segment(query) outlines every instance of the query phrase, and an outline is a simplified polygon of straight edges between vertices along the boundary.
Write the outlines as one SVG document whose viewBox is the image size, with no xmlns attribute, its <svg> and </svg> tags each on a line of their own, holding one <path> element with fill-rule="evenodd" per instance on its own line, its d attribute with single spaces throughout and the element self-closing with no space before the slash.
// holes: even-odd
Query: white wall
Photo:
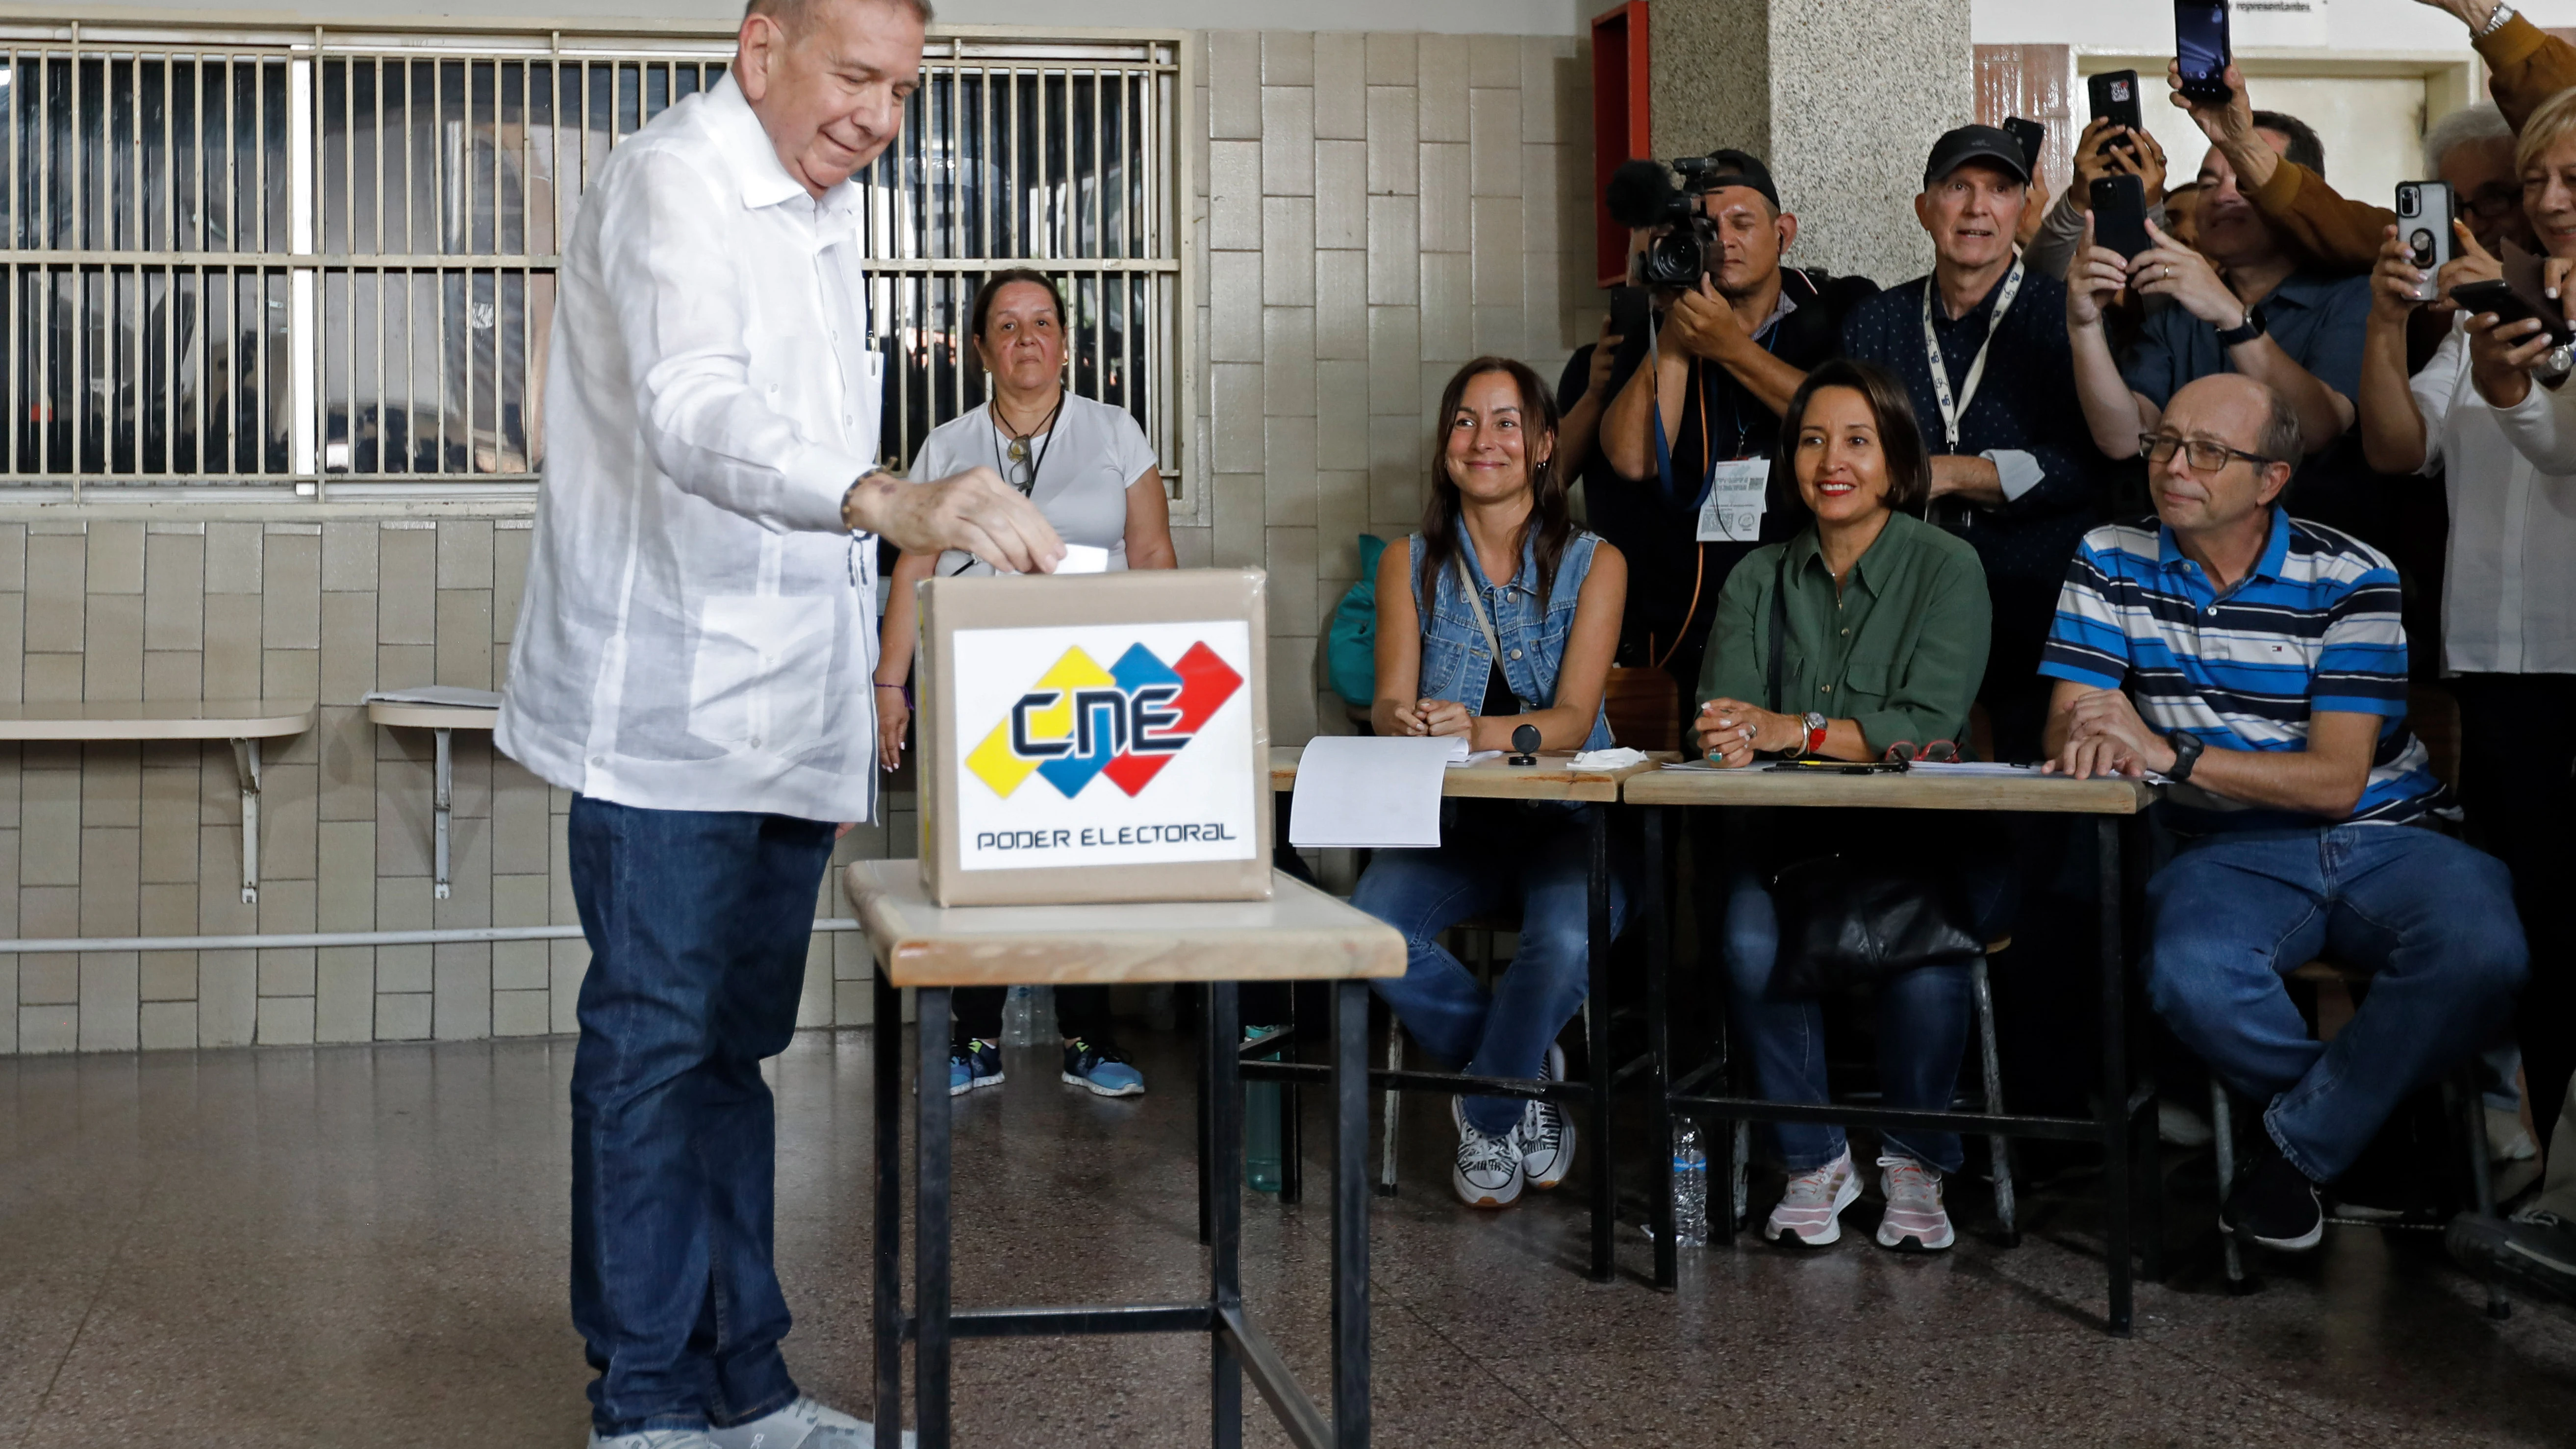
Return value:
<svg viewBox="0 0 2576 1449">
<path fill-rule="evenodd" d="M 1978 44 L 2049 43 L 2112 51 L 2170 53 L 2174 39 L 2170 8 L 2153 0 L 2123 5 L 2048 0 L 1973 0 L 1972 37 Z M 2433 53 L 2468 49 L 2466 30 L 2453 16 L 2412 0 L 2317 0 L 2324 8 L 2325 47 L 2335 51 Z M 2576 26 L 2576 0 L 2523 0 L 2516 8 L 2543 26 Z M 2292 24 L 2241 15 L 2236 22 L 2241 46 L 2256 48 L 2262 24 Z"/>
<path fill-rule="evenodd" d="M 1077 7 L 1060 0 L 933 0 L 941 20 L 951 23 L 1178 29 L 1423 32 L 1454 34 L 1570 35 L 1579 29 L 1586 0 L 1491 0 L 1093 0 Z M 541 0 L 519 7 L 502 0 L 250 0 L 259 12 L 308 19 L 368 19 L 409 16 L 468 17 L 500 15 L 574 18 L 733 19 L 741 14 L 741 0 Z M 66 0 L 51 12 L 104 21 L 135 10 Z M 163 12 L 246 8 L 221 0 L 158 0 L 148 8 Z M 16 12 L 39 8 L 21 3 L 5 7 Z"/>
</svg>

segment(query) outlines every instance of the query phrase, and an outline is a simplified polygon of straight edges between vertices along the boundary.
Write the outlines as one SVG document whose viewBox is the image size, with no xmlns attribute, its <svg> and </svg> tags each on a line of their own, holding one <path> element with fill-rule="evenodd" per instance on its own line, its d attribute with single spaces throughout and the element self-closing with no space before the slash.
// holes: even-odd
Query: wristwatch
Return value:
<svg viewBox="0 0 2576 1449">
<path fill-rule="evenodd" d="M 2517 12 L 2508 4 L 2498 4 L 2490 14 L 2484 24 L 2474 29 L 2472 33 L 2473 38 L 2484 38 L 2495 33 L 2514 17 Z"/>
<path fill-rule="evenodd" d="M 1829 721 L 1820 713 L 1811 711 L 1799 716 L 1800 722 L 1805 732 L 1802 755 L 1813 755 L 1821 753 L 1829 733 Z"/>
<path fill-rule="evenodd" d="M 2267 330 L 2267 321 L 2260 304 L 2247 308 L 2243 319 L 2237 327 L 2218 331 L 2216 335 L 2218 342 L 2224 347 L 2231 347 L 2250 342 L 2264 335 Z"/>
<path fill-rule="evenodd" d="M 2175 762 L 2165 773 L 2168 780 L 2175 783 L 2187 782 L 2198 759 L 2204 751 L 2206 745 L 2200 738 L 2186 730 L 2177 728 L 2166 733 L 2164 737 L 2175 753 Z"/>
</svg>

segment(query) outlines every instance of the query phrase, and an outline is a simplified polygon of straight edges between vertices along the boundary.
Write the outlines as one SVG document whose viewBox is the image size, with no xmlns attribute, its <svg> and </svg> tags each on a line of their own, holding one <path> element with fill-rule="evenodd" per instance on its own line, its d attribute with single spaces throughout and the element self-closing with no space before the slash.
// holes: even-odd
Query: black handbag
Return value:
<svg viewBox="0 0 2576 1449">
<path fill-rule="evenodd" d="M 1778 925 L 1778 945 L 1768 996 L 1779 1001 L 1811 999 L 1927 966 L 1963 963 L 1983 954 L 1983 941 L 1969 928 L 1951 870 L 1909 861 L 1865 859 L 1835 852 L 1799 860 L 1774 873 L 1767 882 Z M 1768 708 L 1782 713 L 1782 674 L 1786 643 L 1786 552 L 1783 548 L 1769 625 Z"/>
</svg>

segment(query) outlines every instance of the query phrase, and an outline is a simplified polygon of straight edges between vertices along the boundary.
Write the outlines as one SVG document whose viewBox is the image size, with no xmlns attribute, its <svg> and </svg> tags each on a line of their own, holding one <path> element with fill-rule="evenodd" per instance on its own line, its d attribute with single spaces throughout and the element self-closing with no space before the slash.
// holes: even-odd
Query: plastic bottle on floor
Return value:
<svg viewBox="0 0 2576 1449">
<path fill-rule="evenodd" d="M 1698 1126 L 1688 1118 L 1676 1119 L 1672 1155 L 1673 1221 L 1676 1244 L 1691 1246 L 1705 1245 L 1708 1237 L 1707 1197 L 1707 1158 Z"/>
<path fill-rule="evenodd" d="M 1277 1195 L 1282 1185 L 1282 1140 L 1280 1121 L 1282 1083 L 1267 1081 L 1248 1081 L 1244 1083 L 1245 1109 L 1245 1170 L 1247 1187 L 1258 1192 Z M 1279 1053 L 1272 1052 L 1260 1059 L 1270 1061 L 1279 1060 Z"/>
<path fill-rule="evenodd" d="M 1024 985 L 1009 987 L 1002 1018 L 1002 1046 L 1024 1049 L 1035 1042 L 1035 988 Z"/>
</svg>

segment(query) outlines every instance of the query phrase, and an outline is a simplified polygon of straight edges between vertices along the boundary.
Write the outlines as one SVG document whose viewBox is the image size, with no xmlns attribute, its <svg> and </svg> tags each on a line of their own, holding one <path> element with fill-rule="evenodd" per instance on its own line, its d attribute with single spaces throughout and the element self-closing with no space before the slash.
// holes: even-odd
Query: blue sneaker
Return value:
<svg viewBox="0 0 2576 1449">
<path fill-rule="evenodd" d="M 951 1058 L 950 1095 L 961 1095 L 973 1089 L 999 1085 L 1005 1080 L 997 1045 L 976 1037 L 962 1047 L 952 1046 Z"/>
<path fill-rule="evenodd" d="M 1095 1046 L 1077 1037 L 1065 1043 L 1062 1079 L 1065 1083 L 1083 1087 L 1097 1095 L 1119 1097 L 1142 1094 L 1145 1089 L 1141 1074 L 1116 1047 Z"/>
</svg>

